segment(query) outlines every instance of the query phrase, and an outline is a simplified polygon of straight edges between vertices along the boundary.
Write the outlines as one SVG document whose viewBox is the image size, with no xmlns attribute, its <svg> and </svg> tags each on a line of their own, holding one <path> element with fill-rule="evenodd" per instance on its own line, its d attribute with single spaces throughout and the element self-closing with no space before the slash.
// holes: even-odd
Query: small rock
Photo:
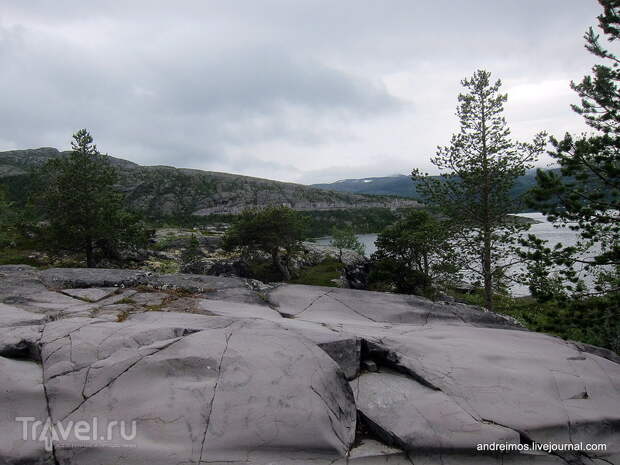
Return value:
<svg viewBox="0 0 620 465">
<path fill-rule="evenodd" d="M 362 368 L 367 371 L 370 372 L 378 372 L 378 367 L 376 363 L 374 361 L 370 360 L 366 360 L 362 361 Z"/>
</svg>

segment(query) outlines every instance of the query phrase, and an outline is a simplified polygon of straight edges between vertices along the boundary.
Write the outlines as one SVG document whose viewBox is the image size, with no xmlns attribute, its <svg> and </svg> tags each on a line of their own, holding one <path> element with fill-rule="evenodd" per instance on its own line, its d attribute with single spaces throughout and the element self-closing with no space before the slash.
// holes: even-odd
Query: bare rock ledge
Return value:
<svg viewBox="0 0 620 465">
<path fill-rule="evenodd" d="M 509 318 L 457 303 L 435 303 L 418 297 L 343 289 L 290 285 L 267 287 L 245 279 L 189 275 L 161 275 L 129 270 L 75 269 L 36 270 L 26 266 L 1 266 L 0 271 L 0 464 L 105 465 L 271 464 L 362 465 L 620 464 L 620 366 L 615 355 L 596 347 L 576 344 L 525 330 Z M 527 451 L 534 444 L 606 444 L 606 451 Z M 507 452 L 477 450 L 480 444 L 496 443 L 515 449 Z"/>
</svg>

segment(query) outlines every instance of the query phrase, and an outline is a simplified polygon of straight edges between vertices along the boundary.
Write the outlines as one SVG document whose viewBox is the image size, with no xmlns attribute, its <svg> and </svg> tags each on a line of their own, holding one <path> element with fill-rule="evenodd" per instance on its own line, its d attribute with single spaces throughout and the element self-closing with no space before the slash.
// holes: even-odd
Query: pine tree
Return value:
<svg viewBox="0 0 620 465">
<path fill-rule="evenodd" d="M 41 184 L 37 197 L 38 202 L 49 224 L 45 231 L 47 244 L 52 250 L 84 253 L 87 267 L 94 267 L 96 263 L 95 250 L 109 255 L 115 253 L 120 246 L 142 244 L 145 240 L 145 234 L 141 223 L 136 216 L 123 209 L 123 196 L 114 189 L 118 174 L 107 158 L 99 153 L 92 137 L 85 128 L 73 134 L 72 151 L 68 156 L 49 160 L 41 169 L 39 173 Z"/>
<path fill-rule="evenodd" d="M 287 281 L 291 279 L 291 273 L 289 267 L 289 262 L 293 254 L 300 248 L 301 242 L 304 238 L 306 226 L 303 217 L 297 212 L 288 207 L 270 207 L 262 209 L 249 209 L 242 212 L 234 223 L 226 232 L 223 239 L 223 249 L 228 250 L 238 250 L 248 256 L 258 251 L 271 255 L 273 266 L 280 272 L 283 279 Z"/>
<path fill-rule="evenodd" d="M 181 261 L 184 265 L 188 265 L 204 257 L 204 253 L 202 251 L 200 247 L 200 242 L 193 233 L 188 241 L 187 247 L 182 251 L 181 256 Z"/>
<path fill-rule="evenodd" d="M 432 297 L 436 292 L 439 283 L 453 277 L 455 258 L 455 251 L 448 240 L 450 236 L 449 229 L 445 223 L 436 219 L 425 210 L 417 209 L 408 213 L 405 217 L 384 229 L 378 236 L 376 242 L 377 250 L 372 256 L 372 269 L 369 279 L 374 287 L 385 287 L 381 284 L 388 284 L 390 288 L 402 293 L 410 293 Z"/>
<path fill-rule="evenodd" d="M 554 149 L 549 153 L 560 167 L 560 172 L 537 171 L 537 185 L 530 194 L 529 204 L 547 215 L 548 219 L 558 226 L 568 226 L 579 233 L 580 239 L 576 246 L 558 248 L 554 250 L 546 249 L 542 243 L 531 240 L 529 245 L 536 250 L 536 255 L 561 266 L 563 275 L 577 283 L 576 265 L 595 271 L 599 278 L 598 290 L 604 293 L 611 290 L 617 293 L 620 282 L 620 95 L 618 87 L 620 83 L 620 60 L 603 46 L 599 35 L 590 27 L 585 35 L 586 49 L 607 64 L 596 64 L 592 69 L 592 75 L 585 76 L 580 83 L 571 82 L 571 86 L 581 98 L 581 105 L 572 105 L 572 109 L 582 116 L 594 132 L 575 136 L 567 133 L 563 139 L 550 138 Z M 610 43 L 620 39 L 620 3 L 616 0 L 599 0 L 604 12 L 598 17 L 599 27 Z M 591 258 L 583 258 L 585 250 Z"/>
<path fill-rule="evenodd" d="M 420 182 L 418 187 L 428 204 L 435 207 L 450 220 L 457 234 L 452 240 L 461 251 L 465 269 L 481 278 L 483 284 L 485 307 L 493 309 L 493 293 L 502 283 L 510 264 L 508 260 L 511 252 L 508 248 L 524 225 L 507 220 L 507 215 L 518 208 L 509 192 L 518 177 L 524 174 L 543 150 L 546 138 L 544 133 L 537 134 L 532 143 L 520 143 L 509 139 L 510 132 L 503 114 L 507 95 L 500 93 L 501 81 L 491 82 L 491 73 L 479 69 L 472 77 L 461 82 L 466 91 L 458 96 L 457 115 L 460 121 L 460 131 L 453 135 L 449 146 L 439 147 L 435 157 L 430 160 L 440 171 L 439 179 L 424 175 L 418 170 L 412 171 L 412 177 Z"/>
<path fill-rule="evenodd" d="M 363 256 L 365 252 L 365 247 L 363 243 L 361 243 L 355 234 L 352 227 L 348 226 L 345 226 L 340 228 L 336 227 L 332 228 L 331 234 L 332 238 L 330 242 L 331 246 L 339 249 L 339 258 L 341 262 L 342 260 L 343 249 L 351 250 Z"/>
<path fill-rule="evenodd" d="M 0 186 L 0 249 L 12 244 L 12 231 L 14 220 L 14 215 L 12 203 L 6 200 L 4 189 Z"/>
</svg>

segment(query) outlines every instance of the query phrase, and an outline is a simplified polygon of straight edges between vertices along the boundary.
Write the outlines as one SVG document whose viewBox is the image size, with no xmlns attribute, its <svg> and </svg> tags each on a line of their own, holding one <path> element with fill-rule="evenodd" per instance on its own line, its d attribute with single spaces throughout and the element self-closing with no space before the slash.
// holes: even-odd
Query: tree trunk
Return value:
<svg viewBox="0 0 620 465">
<path fill-rule="evenodd" d="M 492 255 L 492 242 L 491 244 L 492 228 L 490 210 L 490 185 L 493 181 L 490 176 L 488 162 L 487 136 L 486 113 L 485 109 L 486 99 L 483 95 L 481 98 L 481 131 L 482 153 L 483 184 L 482 187 L 482 224 L 483 242 L 482 261 L 482 269 L 484 285 L 484 296 L 485 306 L 489 311 L 493 311 L 493 296 L 492 267 L 491 261 Z"/>
<path fill-rule="evenodd" d="M 279 247 L 272 250 L 272 257 L 274 266 L 279 270 L 283 277 L 286 282 L 291 279 L 290 271 L 286 265 L 282 261 Z"/>
<path fill-rule="evenodd" d="M 90 268 L 94 268 L 96 264 L 95 263 L 93 251 L 93 246 L 92 241 L 90 238 L 86 240 L 85 245 L 86 259 L 87 267 Z"/>
<path fill-rule="evenodd" d="M 483 258 L 482 256 L 484 287 L 484 296 L 485 306 L 488 310 L 493 311 L 493 284 L 492 277 L 491 254 L 491 234 L 488 228 L 485 228 L 483 239 Z"/>
</svg>

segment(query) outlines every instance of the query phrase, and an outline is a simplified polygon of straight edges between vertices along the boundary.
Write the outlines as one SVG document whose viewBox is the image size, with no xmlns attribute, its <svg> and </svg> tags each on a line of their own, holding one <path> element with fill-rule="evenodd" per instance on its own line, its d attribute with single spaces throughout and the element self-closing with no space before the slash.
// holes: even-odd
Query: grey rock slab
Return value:
<svg viewBox="0 0 620 465">
<path fill-rule="evenodd" d="M 616 363 L 620 364 L 620 356 L 611 350 L 580 342 L 569 341 L 574 345 L 576 349 L 580 351 L 589 353 L 594 354 L 612 361 Z"/>
<path fill-rule="evenodd" d="M 341 368 L 348 379 L 352 379 L 359 374 L 361 346 L 360 339 L 353 335 L 334 331 L 316 323 L 299 320 L 284 318 L 275 310 L 265 305 L 255 305 L 213 300 L 201 299 L 199 305 L 201 309 L 206 310 L 214 314 L 234 318 L 258 318 L 276 322 L 279 326 L 309 339 L 315 343 L 329 355 Z"/>
<path fill-rule="evenodd" d="M 366 373 L 361 375 L 355 383 L 356 404 L 361 413 L 367 418 L 377 434 L 389 442 L 393 440 L 397 445 L 407 450 L 475 450 L 477 445 L 483 443 L 507 443 L 520 444 L 519 434 L 513 430 L 479 421 L 458 405 L 451 397 L 440 391 L 431 389 L 404 375 L 387 371 L 379 373 Z"/>
<path fill-rule="evenodd" d="M 133 289 L 128 289 L 118 288 L 116 292 L 110 295 L 99 301 L 95 304 L 90 304 L 95 308 L 116 304 L 125 300 L 133 299 L 133 296 L 137 294 L 137 291 Z"/>
<path fill-rule="evenodd" d="M 93 374 L 92 389 L 85 398 L 69 386 L 67 395 L 73 395 L 80 406 L 72 411 L 67 420 L 77 420 L 98 417 L 103 424 L 113 421 L 136 422 L 136 437 L 128 442 L 117 434 L 108 442 L 121 446 L 117 448 L 109 447 L 106 443 L 98 442 L 83 450 L 59 448 L 56 456 L 69 463 L 117 463 L 148 464 L 199 463 L 206 424 L 210 416 L 213 394 L 219 378 L 219 362 L 226 346 L 226 334 L 220 330 L 209 330 L 183 337 L 159 342 L 133 351 L 121 350 L 92 366 L 90 370 Z M 116 367 L 118 361 L 124 366 L 121 372 Z M 52 406 L 56 400 L 52 394 L 51 399 Z"/>
<path fill-rule="evenodd" d="M 75 289 L 67 289 L 60 291 L 64 294 L 74 298 L 89 302 L 97 302 L 115 293 L 119 289 L 114 287 L 110 287 L 106 288 L 97 288 Z"/>
<path fill-rule="evenodd" d="M 83 327 L 93 324 L 101 323 L 101 321 L 93 318 L 78 317 L 74 317 L 51 322 L 43 327 L 41 342 L 45 344 L 51 343 L 67 337 L 74 332 L 77 331 Z"/>
<path fill-rule="evenodd" d="M 355 337 L 348 337 L 316 344 L 323 350 L 340 366 L 345 376 L 349 380 L 354 379 L 360 373 L 361 347 L 361 342 L 359 338 Z"/>
<path fill-rule="evenodd" d="M 13 306 L 0 303 L 0 327 L 36 325 L 45 322 L 47 319 L 45 315 L 38 314 L 26 311 Z"/>
<path fill-rule="evenodd" d="M 95 304 L 87 303 L 56 292 L 45 289 L 41 290 L 34 290 L 26 296 L 22 296 L 18 298 L 12 298 L 4 299 L 4 303 L 15 306 L 27 311 L 35 313 L 51 314 L 68 313 L 87 310 L 95 307 Z"/>
<path fill-rule="evenodd" d="M 224 329 L 230 327 L 235 321 L 234 319 L 217 316 L 210 316 L 198 314 L 171 312 L 147 312 L 143 313 L 132 314 L 124 324 L 141 325 L 148 324 L 173 326 L 195 331 L 206 329 Z"/>
<path fill-rule="evenodd" d="M 435 309 L 431 313 L 429 320 L 432 324 L 440 315 L 439 308 L 444 307 L 447 311 L 451 312 L 459 319 L 466 323 L 481 327 L 510 329 L 517 330 L 524 330 L 525 328 L 514 318 L 489 311 L 482 307 L 468 305 L 456 302 L 438 302 Z"/>
<path fill-rule="evenodd" d="M 345 455 L 354 440 L 356 412 L 349 386 L 335 362 L 322 351 L 305 340 L 288 334 L 280 329 L 257 329 L 248 324 L 232 332 L 228 342 L 228 348 L 222 360 L 222 373 L 213 404 L 213 409 L 205 438 L 204 461 L 242 460 L 248 451 L 297 450 L 307 454 L 321 452 L 341 456 Z"/>
<path fill-rule="evenodd" d="M 197 313 L 210 314 L 206 311 L 201 311 L 198 307 L 197 302 L 199 299 L 192 297 L 183 297 L 179 298 L 175 298 L 170 301 L 164 300 L 161 307 L 157 309 L 151 309 L 148 311 L 174 312 L 187 313 Z"/>
<path fill-rule="evenodd" d="M 432 323 L 446 323 L 471 324 L 479 326 L 517 328 L 512 320 L 477 307 L 470 306 L 457 303 L 436 303 L 422 297 L 410 295 L 394 294 L 346 289 L 336 289 L 327 296 L 334 299 L 370 320 L 381 323 L 420 325 L 424 325 Z"/>
<path fill-rule="evenodd" d="M 426 324 L 429 314 L 435 307 L 432 302 L 418 297 L 402 295 L 344 289 L 337 289 L 328 296 L 337 301 L 373 322 L 388 323 L 401 323 L 421 325 Z M 454 318 L 453 314 L 446 312 L 446 318 Z"/>
<path fill-rule="evenodd" d="M 205 310 L 217 315 L 238 318 L 259 318 L 269 320 L 281 320 L 282 318 L 278 312 L 266 305 L 262 305 L 243 303 L 206 299 L 200 299 L 198 302 L 198 308 Z"/>
<path fill-rule="evenodd" d="M 0 327 L 0 356 L 19 360 L 23 359 L 30 360 L 40 360 L 40 353 L 39 342 L 41 338 L 42 326 L 14 326 L 12 327 Z"/>
<path fill-rule="evenodd" d="M 350 389 L 338 365 L 323 351 L 309 341 L 287 331 L 268 321 L 248 320 L 234 322 L 221 329 L 206 329 L 187 333 L 186 326 L 207 326 L 222 321 L 221 317 L 150 312 L 136 316 L 149 317 L 152 322 L 146 323 L 138 318 L 122 323 L 101 322 L 87 325 L 77 319 L 51 323 L 43 349 L 46 383 L 53 420 L 86 420 L 97 416 L 102 421 L 137 421 L 136 448 L 115 449 L 96 443 L 86 450 L 67 449 L 59 442 L 56 454 L 61 463 L 115 463 L 122 458 L 124 463 L 141 464 L 197 463 L 200 458 L 204 461 L 227 461 L 281 457 L 304 460 L 325 454 L 333 459 L 345 455 L 353 440 L 355 428 L 355 407 Z M 182 317 L 194 317 L 189 324 L 178 325 Z M 55 327 L 71 322 L 71 327 L 61 330 Z"/>
<path fill-rule="evenodd" d="M 226 293 L 227 290 L 232 291 L 236 289 L 247 299 L 252 294 L 247 288 L 245 279 L 236 278 L 183 274 L 159 274 L 137 270 L 107 269 L 87 269 L 51 268 L 37 273 L 40 280 L 48 287 L 54 289 L 83 288 L 128 287 L 145 286 L 156 289 L 182 290 L 194 293 Z"/>
<path fill-rule="evenodd" d="M 161 292 L 139 292 L 141 293 L 136 293 L 128 297 L 133 303 L 137 305 L 148 306 L 159 306 L 163 304 L 166 300 L 169 300 L 173 297 L 168 294 Z"/>
<path fill-rule="evenodd" d="M 315 343 L 329 355 L 341 368 L 348 379 L 352 379 L 359 373 L 361 352 L 361 343 L 359 338 L 351 334 L 332 330 L 317 323 L 284 318 L 276 311 L 264 305 L 254 305 L 231 302 L 200 299 L 199 304 L 200 308 L 216 315 L 227 316 L 233 318 L 255 318 L 276 322 L 278 326 L 308 339 Z"/>
<path fill-rule="evenodd" d="M 325 322 L 341 322 L 345 321 L 354 322 L 366 322 L 373 321 L 359 313 L 354 309 L 348 307 L 340 301 L 330 298 L 330 294 L 336 292 L 337 288 L 307 286 L 301 285 L 282 285 L 273 290 L 269 294 L 269 298 L 283 317 L 296 318 L 310 321 Z"/>
<path fill-rule="evenodd" d="M 38 278 L 37 272 L 33 267 L 18 265 L 5 265 L 0 267 L 0 301 L 7 304 L 11 304 L 20 297 L 26 297 L 34 292 L 39 292 L 46 289 L 42 282 Z M 5 301 L 7 299 L 10 301 Z"/>
<path fill-rule="evenodd" d="M 77 449 L 56 441 L 57 463 L 86 465 L 103 463 L 160 464 L 236 463 L 263 465 L 339 464 L 511 465 L 601 464 L 620 463 L 620 366 L 611 355 L 601 349 L 522 330 L 513 321 L 459 303 L 443 304 L 409 296 L 284 284 L 272 289 L 242 279 L 181 275 L 176 277 L 129 270 L 35 270 L 30 267 L 0 267 L 0 463 L 47 463 L 51 460 L 38 441 L 16 449 L 16 427 L 9 416 L 19 414 L 46 417 L 48 406 L 54 420 L 98 420 L 102 429 L 110 421 L 136 422 L 136 437 L 125 441 L 116 430 L 110 441 L 99 440 Z M 471 449 L 473 442 L 504 441 L 504 434 L 512 441 L 607 443 L 608 451 L 581 456 L 536 454 L 481 454 Z M 92 287 L 120 289 L 95 303 L 82 302 L 58 290 Z M 357 411 L 378 435 L 354 439 Z M 118 311 L 131 311 L 125 322 L 112 322 Z M 118 304 L 126 295 L 142 304 Z M 379 442 L 380 438 L 402 446 L 395 449 Z"/>
<path fill-rule="evenodd" d="M 119 303 L 121 304 L 113 304 L 104 306 L 99 308 L 95 310 L 94 314 L 99 318 L 103 315 L 107 313 L 111 313 L 116 314 L 120 312 L 128 312 L 138 310 L 131 304 L 125 304 Z"/>
<path fill-rule="evenodd" d="M 353 335 L 331 330 L 321 325 L 316 323 L 284 318 L 275 310 L 265 305 L 248 304 L 207 299 L 198 299 L 198 307 L 215 315 L 236 318 L 251 318 L 262 319 L 275 322 L 281 327 L 307 338 L 314 342 L 339 364 L 348 379 L 352 379 L 359 373 L 361 345 L 359 338 Z"/>
<path fill-rule="evenodd" d="M 22 360 L 15 360 L 0 356 L 0 463 L 13 464 L 20 464 L 33 463 L 45 465 L 55 463 L 51 453 L 46 451 L 44 447 L 44 442 L 38 440 L 42 427 L 37 430 L 39 434 L 31 435 L 34 420 L 45 422 L 48 417 L 46 399 L 42 381 L 41 366 L 32 361 Z M 27 429 L 24 437 L 24 425 Z"/>
<path fill-rule="evenodd" d="M 415 336 L 384 338 L 381 343 L 396 354 L 400 364 L 427 382 L 439 388 L 475 418 L 507 427 L 523 433 L 537 442 L 567 443 L 572 439 L 596 438 L 608 443 L 608 450 L 603 457 L 616 455 L 620 449 L 618 430 L 620 423 L 620 390 L 617 385 L 620 378 L 620 365 L 592 354 L 585 356 L 571 345 L 556 338 L 536 333 L 501 329 L 481 328 L 465 325 L 436 327 L 416 332 Z"/>
<path fill-rule="evenodd" d="M 206 292 L 213 292 L 219 290 L 233 288 L 245 288 L 245 280 L 240 278 L 236 278 L 200 275 L 182 274 L 161 274 L 149 276 L 148 281 L 148 285 L 159 289 L 182 289 L 191 292 L 199 293 Z"/>
<path fill-rule="evenodd" d="M 335 330 L 323 324 L 294 319 L 283 318 L 277 321 L 278 325 L 288 330 L 306 338 L 313 342 L 327 353 L 332 359 L 336 361 L 343 371 L 347 379 L 353 379 L 359 373 L 361 362 L 361 339 L 353 333 Z"/>
<path fill-rule="evenodd" d="M 396 324 L 421 325 L 451 322 L 458 325 L 469 324 L 478 326 L 520 329 L 512 320 L 478 308 L 455 303 L 435 303 L 422 297 L 386 293 L 334 288 L 297 285 L 282 285 L 269 292 L 269 298 L 284 316 L 313 321 L 330 322 L 370 322 Z"/>
<path fill-rule="evenodd" d="M 253 289 L 251 284 L 252 280 L 245 280 L 244 287 L 236 287 L 218 288 L 211 292 L 209 292 L 207 296 L 209 300 L 218 300 L 230 302 L 235 302 L 251 304 L 264 305 L 266 304 L 265 297 L 267 296 L 265 292 L 259 290 Z"/>
<path fill-rule="evenodd" d="M 23 264 L 10 264 L 8 265 L 0 265 L 0 273 L 4 274 L 5 273 L 13 273 L 27 271 L 36 271 L 36 268 L 32 266 Z"/>
<path fill-rule="evenodd" d="M 149 273 L 144 271 L 115 269 L 75 268 L 51 268 L 39 272 L 39 276 L 41 280 L 46 286 L 56 289 L 120 287 L 127 287 L 145 284 L 148 279 Z"/>
</svg>

